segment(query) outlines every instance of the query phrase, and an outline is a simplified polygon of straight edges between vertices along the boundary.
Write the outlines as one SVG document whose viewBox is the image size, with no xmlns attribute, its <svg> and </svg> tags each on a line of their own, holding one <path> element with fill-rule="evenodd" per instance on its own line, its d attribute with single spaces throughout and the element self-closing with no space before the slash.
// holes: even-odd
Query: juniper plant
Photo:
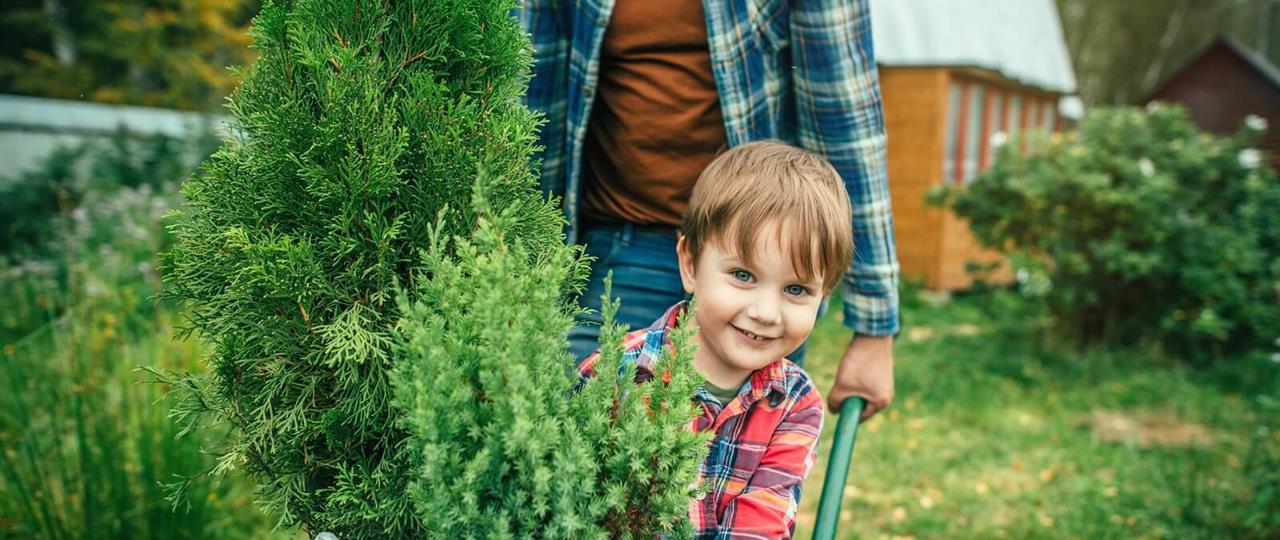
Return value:
<svg viewBox="0 0 1280 540">
<path fill-rule="evenodd" d="M 702 377 L 693 368 L 688 326 L 676 331 L 674 353 L 668 350 L 655 366 L 663 379 L 637 386 L 635 364 L 621 365 L 623 329 L 611 323 L 618 303 L 606 302 L 602 358 L 594 371 L 600 375 L 581 384 L 566 348 L 573 312 L 560 294 L 581 270 L 574 250 L 563 246 L 535 254 L 511 238 L 516 214 L 505 211 L 485 214 L 471 239 L 458 238 L 449 243 L 434 229 L 414 300 L 401 296 L 403 349 L 394 378 L 398 405 L 406 411 L 402 424 L 408 431 L 416 468 L 410 494 L 433 538 L 622 538 L 687 537 L 691 531 L 684 519 L 706 448 L 706 437 L 687 428 L 694 415 L 693 394 Z M 487 208 L 481 195 L 475 207 Z"/>
</svg>

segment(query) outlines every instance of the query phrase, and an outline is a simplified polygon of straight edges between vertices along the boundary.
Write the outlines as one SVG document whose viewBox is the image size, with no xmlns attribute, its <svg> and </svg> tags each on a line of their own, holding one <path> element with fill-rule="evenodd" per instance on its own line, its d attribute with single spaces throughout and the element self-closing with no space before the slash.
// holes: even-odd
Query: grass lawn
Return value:
<svg viewBox="0 0 1280 540">
<path fill-rule="evenodd" d="M 935 305 L 904 298 L 904 326 L 895 346 L 897 393 L 893 407 L 862 425 L 842 509 L 839 535 L 843 538 L 1120 538 L 1151 537 L 1178 538 L 1264 536 L 1243 525 L 1249 517 L 1268 519 L 1254 507 L 1262 463 L 1273 469 L 1280 442 L 1280 418 L 1263 396 L 1280 397 L 1280 366 L 1261 355 L 1234 359 L 1211 369 L 1193 369 L 1139 350 L 1064 352 L 1062 347 L 1043 347 L 1027 333 L 1013 330 L 1018 314 L 999 314 L 990 295 L 974 295 Z M 825 393 L 848 336 L 833 307 L 814 332 L 806 366 Z M 796 537 L 809 538 L 814 521 L 836 417 L 827 417 L 817 465 L 806 481 Z"/>
</svg>

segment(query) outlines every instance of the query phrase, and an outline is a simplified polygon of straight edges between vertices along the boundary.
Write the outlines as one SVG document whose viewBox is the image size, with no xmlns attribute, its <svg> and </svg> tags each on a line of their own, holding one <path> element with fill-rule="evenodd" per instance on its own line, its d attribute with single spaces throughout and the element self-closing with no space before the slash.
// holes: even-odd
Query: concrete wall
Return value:
<svg viewBox="0 0 1280 540">
<path fill-rule="evenodd" d="M 146 136 L 161 133 L 177 137 L 194 137 L 208 128 L 224 134 L 226 116 L 154 108 L 103 104 L 22 96 L 0 95 L 0 182 L 7 178 L 14 178 L 39 164 L 59 146 L 74 146 L 86 141 L 107 139 L 122 127 L 135 135 Z"/>
</svg>

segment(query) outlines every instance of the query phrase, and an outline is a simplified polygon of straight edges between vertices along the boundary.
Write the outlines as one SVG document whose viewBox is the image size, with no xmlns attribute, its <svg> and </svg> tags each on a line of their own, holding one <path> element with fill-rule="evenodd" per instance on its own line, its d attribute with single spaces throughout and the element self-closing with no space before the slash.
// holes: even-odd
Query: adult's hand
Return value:
<svg viewBox="0 0 1280 540">
<path fill-rule="evenodd" d="M 838 413 L 845 399 L 852 396 L 860 396 L 867 402 L 860 419 L 866 420 L 885 408 L 892 402 L 894 395 L 892 336 L 861 336 L 855 335 L 850 341 L 838 367 L 834 383 L 827 393 L 827 406 L 832 413 Z"/>
</svg>

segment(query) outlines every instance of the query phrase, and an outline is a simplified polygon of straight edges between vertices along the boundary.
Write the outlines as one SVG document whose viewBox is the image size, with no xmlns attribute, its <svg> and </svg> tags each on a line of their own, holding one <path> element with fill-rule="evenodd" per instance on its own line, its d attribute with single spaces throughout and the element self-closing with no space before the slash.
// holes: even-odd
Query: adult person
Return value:
<svg viewBox="0 0 1280 540">
<path fill-rule="evenodd" d="M 537 152 L 543 190 L 561 198 L 568 221 L 568 241 L 582 243 L 595 260 L 581 305 L 591 310 L 570 333 L 571 352 L 581 360 L 597 347 L 600 300 L 605 276 L 613 271 L 613 295 L 622 301 L 617 321 L 634 328 L 646 325 L 683 296 L 676 252 L 677 229 L 696 178 L 721 149 L 757 140 L 778 139 L 825 157 L 840 174 L 851 199 L 855 253 L 844 279 L 844 324 L 853 331 L 826 399 L 832 412 L 850 395 L 866 398 L 865 419 L 886 407 L 893 399 L 892 340 L 898 329 L 897 262 L 894 247 L 881 101 L 873 54 L 868 0 L 524 0 L 516 12 L 534 42 L 534 67 L 526 104 L 545 115 Z M 804 347 L 788 357 L 801 363 Z"/>
</svg>

